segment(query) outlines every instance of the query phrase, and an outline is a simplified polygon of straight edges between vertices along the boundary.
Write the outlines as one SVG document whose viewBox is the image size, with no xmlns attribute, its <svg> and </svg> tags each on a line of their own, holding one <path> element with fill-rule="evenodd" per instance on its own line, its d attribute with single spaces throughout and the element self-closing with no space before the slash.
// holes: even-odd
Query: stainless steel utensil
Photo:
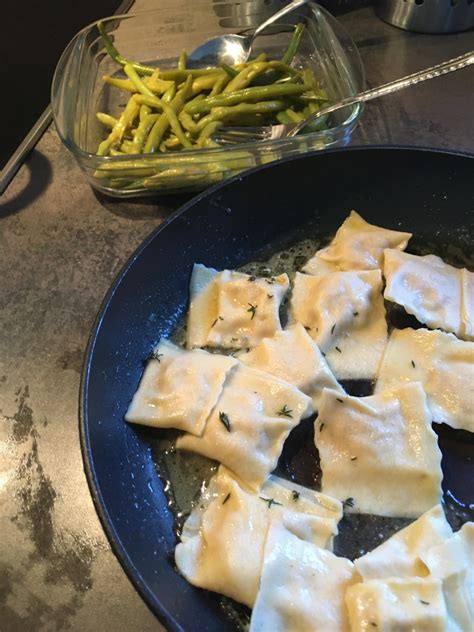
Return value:
<svg viewBox="0 0 474 632">
<path fill-rule="evenodd" d="M 264 22 L 250 34 L 245 35 L 231 34 L 227 34 L 212 38 L 192 51 L 188 56 L 187 63 L 190 68 L 196 67 L 215 66 L 225 63 L 229 65 L 233 65 L 245 62 L 249 57 L 254 39 L 266 28 L 285 15 L 303 5 L 310 0 L 293 0 L 291 3 L 284 7 Z"/>
<path fill-rule="evenodd" d="M 292 124 L 255 127 L 225 127 L 217 131 L 212 138 L 221 144 L 237 144 L 253 142 L 261 140 L 272 140 L 295 136 L 309 124 L 323 117 L 327 117 L 334 112 L 340 109 L 366 102 L 373 99 L 390 94 L 428 80 L 433 79 L 464 68 L 474 63 L 474 50 L 460 56 L 401 78 L 380 86 L 341 100 L 329 106 L 322 108 L 299 123 Z"/>
</svg>

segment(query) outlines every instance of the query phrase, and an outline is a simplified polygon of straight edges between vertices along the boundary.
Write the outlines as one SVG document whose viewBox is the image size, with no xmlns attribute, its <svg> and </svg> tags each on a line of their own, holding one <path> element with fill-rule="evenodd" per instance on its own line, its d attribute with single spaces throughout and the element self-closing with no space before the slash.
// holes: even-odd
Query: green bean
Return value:
<svg viewBox="0 0 474 632">
<path fill-rule="evenodd" d="M 186 70 L 187 56 L 187 55 L 186 51 L 182 51 L 178 59 L 178 63 L 177 65 L 179 70 L 181 71 Z"/>
<path fill-rule="evenodd" d="M 239 70 L 236 69 L 224 63 L 222 63 L 221 66 L 224 70 L 231 78 L 235 78 L 239 73 Z"/>
<path fill-rule="evenodd" d="M 131 153 L 136 154 L 141 153 L 149 133 L 153 126 L 160 116 L 160 114 L 155 113 L 149 114 L 141 120 L 136 130 L 133 140 L 132 145 L 132 149 Z M 141 108 L 146 108 L 150 110 L 149 106 L 143 105 L 142 104 Z"/>
<path fill-rule="evenodd" d="M 139 119 L 140 123 L 148 116 L 151 114 L 151 107 L 144 104 L 140 106 L 139 115 Z"/>
<path fill-rule="evenodd" d="M 102 21 L 98 21 L 96 25 L 101 36 L 108 54 L 119 64 L 123 66 L 130 65 L 138 72 L 144 75 L 152 75 L 154 68 L 129 60 L 120 54 L 114 45 L 112 39 L 107 33 L 104 25 Z"/>
<path fill-rule="evenodd" d="M 112 77 L 108 75 L 104 75 L 103 80 L 108 84 L 114 87 L 134 93 L 138 91 L 136 87 L 129 79 L 121 79 L 116 77 Z M 163 81 L 159 79 L 153 79 L 153 77 L 145 77 L 143 81 L 148 88 L 155 94 L 163 94 L 165 91 L 173 82 L 167 81 Z"/>
<path fill-rule="evenodd" d="M 222 77 L 218 78 L 214 84 L 214 85 L 210 93 L 210 97 L 215 96 L 221 93 L 228 83 L 230 82 L 231 78 L 228 74 L 223 74 Z"/>
<path fill-rule="evenodd" d="M 118 122 L 118 120 L 110 115 L 101 112 L 97 112 L 96 115 L 97 118 L 102 124 L 111 129 L 113 129 Z"/>
<path fill-rule="evenodd" d="M 270 86 L 254 87 L 239 90 L 229 94 L 225 94 L 209 97 L 198 102 L 188 103 L 184 106 L 184 110 L 190 114 L 204 114 L 210 111 L 213 107 L 228 106 L 235 105 L 241 102 L 255 102 L 287 96 L 298 95 L 307 91 L 309 87 L 304 84 L 279 84 Z"/>
<path fill-rule="evenodd" d="M 130 127 L 139 113 L 140 104 L 137 102 L 137 98 L 134 94 L 130 99 L 128 103 L 116 124 L 107 138 L 100 143 L 97 153 L 100 156 L 106 155 L 112 146 L 119 144 L 122 140 L 126 130 Z"/>
<path fill-rule="evenodd" d="M 183 110 L 178 114 L 178 117 L 180 122 L 184 129 L 192 133 L 196 132 L 197 128 L 197 123 L 193 120 L 192 116 Z"/>
<path fill-rule="evenodd" d="M 286 112 L 287 111 L 281 111 L 276 114 L 276 117 L 279 123 L 286 125 L 287 124 L 291 124 L 292 122 L 291 118 L 290 118 Z"/>
<path fill-rule="evenodd" d="M 304 23 L 300 23 L 296 25 L 294 30 L 288 46 L 281 60 L 283 64 L 290 65 L 292 62 L 298 50 L 305 27 Z"/>
<path fill-rule="evenodd" d="M 240 71 L 238 75 L 231 80 L 225 88 L 223 92 L 225 94 L 242 89 L 248 86 L 254 77 L 265 71 L 268 67 L 268 62 L 255 62 Z"/>
<path fill-rule="evenodd" d="M 204 75 L 213 74 L 220 74 L 223 69 L 216 67 L 215 68 L 199 69 L 192 69 L 180 70 L 176 69 L 164 70 L 160 73 L 163 80 L 172 80 L 178 82 L 178 83 L 186 80 L 188 75 L 190 75 L 194 78 L 200 77 Z"/>
<path fill-rule="evenodd" d="M 213 73 L 212 74 L 201 76 L 194 79 L 192 87 L 192 91 L 193 95 L 197 95 L 203 91 L 211 90 L 218 81 L 223 78 L 227 78 L 225 72 L 220 75 Z"/>
<path fill-rule="evenodd" d="M 202 129 L 196 143 L 198 147 L 204 147 L 213 134 L 221 127 L 222 127 L 223 123 L 221 120 L 216 120 L 210 122 Z"/>
<path fill-rule="evenodd" d="M 184 147 L 191 147 L 192 145 L 189 140 L 185 137 L 175 112 L 181 111 L 186 100 L 191 96 L 192 86 L 192 76 L 189 75 L 184 85 L 172 100 L 169 105 L 163 104 L 167 108 L 166 117 L 162 115 L 155 123 L 149 135 L 144 148 L 145 153 L 149 153 L 154 151 L 158 148 L 165 133 L 170 125 L 174 126 L 173 130 L 182 143 Z M 146 104 L 151 105 L 151 101 Z M 143 100 L 147 97 L 142 97 Z"/>
<path fill-rule="evenodd" d="M 174 81 L 171 86 L 167 89 L 162 98 L 163 102 L 168 103 L 170 103 L 175 96 L 176 94 L 176 84 Z"/>
<path fill-rule="evenodd" d="M 292 108 L 288 108 L 285 112 L 291 122 L 296 123 L 298 123 L 305 119 L 304 114 L 295 112 Z"/>
<path fill-rule="evenodd" d="M 129 140 L 124 140 L 121 145 L 119 150 L 125 154 L 128 154 L 133 153 L 133 142 Z"/>
<path fill-rule="evenodd" d="M 208 124 L 212 122 L 238 118 L 241 114 L 270 113 L 277 112 L 286 108 L 287 107 L 284 101 L 274 100 L 272 101 L 263 101 L 259 103 L 242 103 L 232 106 L 224 106 L 213 108 L 209 114 L 201 119 L 197 124 L 197 131 L 201 132 Z"/>
</svg>

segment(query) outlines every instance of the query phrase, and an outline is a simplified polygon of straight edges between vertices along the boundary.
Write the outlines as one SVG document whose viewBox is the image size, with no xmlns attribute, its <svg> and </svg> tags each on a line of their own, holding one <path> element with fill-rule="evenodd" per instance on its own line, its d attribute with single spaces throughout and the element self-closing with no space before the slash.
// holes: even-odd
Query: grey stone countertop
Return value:
<svg viewBox="0 0 474 632">
<path fill-rule="evenodd" d="M 81 172 L 51 126 L 41 140 L 0 201 L 0 628 L 1 632 L 67 630 L 112 632 L 162 629 L 135 590 L 112 553 L 93 506 L 83 469 L 78 430 L 78 403 L 81 368 L 88 337 L 101 301 L 121 266 L 142 240 L 187 198 L 131 202 L 109 200 L 95 195 L 85 182 Z M 353 144 L 405 144 L 474 152 L 473 70 L 468 69 L 370 104 L 353 139 Z M 455 56 L 474 48 L 474 33 L 435 36 L 409 33 L 380 22 L 370 7 L 340 17 L 360 48 L 370 87 Z"/>
</svg>

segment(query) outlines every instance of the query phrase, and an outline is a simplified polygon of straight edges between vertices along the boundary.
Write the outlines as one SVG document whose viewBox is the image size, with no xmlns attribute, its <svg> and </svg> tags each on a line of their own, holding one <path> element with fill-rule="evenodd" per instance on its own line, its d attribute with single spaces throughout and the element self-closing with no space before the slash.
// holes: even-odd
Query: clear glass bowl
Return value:
<svg viewBox="0 0 474 632">
<path fill-rule="evenodd" d="M 103 74 L 124 76 L 121 68 L 106 54 L 95 23 L 78 33 L 65 49 L 57 66 L 52 85 L 52 106 L 55 123 L 61 139 L 74 156 L 92 186 L 103 193 L 117 197 L 127 197 L 199 190 L 246 169 L 284 157 L 318 149 L 347 144 L 361 113 L 361 105 L 352 106 L 336 113 L 328 130 L 303 134 L 297 137 L 228 147 L 123 156 L 96 156 L 97 147 L 105 135 L 103 127 L 95 117 L 98 110 L 114 115 L 128 100 L 128 95 L 102 81 Z M 109 31 L 113 33 L 115 44 L 123 56 L 163 69 L 175 66 L 182 49 L 190 51 L 208 38 L 237 30 L 235 20 L 223 19 L 208 1 L 199 0 L 190 4 L 185 0 L 160 3 L 160 9 L 133 15 L 114 16 L 104 20 Z M 283 22 L 255 40 L 252 56 L 264 51 L 272 58 L 280 58 L 288 43 L 293 24 L 304 20 L 308 24 L 293 64 L 296 68 L 311 67 L 328 95 L 330 102 L 352 95 L 364 88 L 365 81 L 363 67 L 355 44 L 337 20 L 315 3 L 310 3 L 286 17 Z M 245 15 L 245 28 L 256 26 L 266 17 L 258 14 Z M 237 9 L 242 3 L 226 4 Z"/>
</svg>

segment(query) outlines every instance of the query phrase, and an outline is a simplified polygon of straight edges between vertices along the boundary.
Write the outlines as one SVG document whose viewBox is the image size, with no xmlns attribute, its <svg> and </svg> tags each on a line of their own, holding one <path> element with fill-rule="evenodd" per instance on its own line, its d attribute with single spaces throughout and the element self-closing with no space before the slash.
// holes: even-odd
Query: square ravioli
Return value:
<svg viewBox="0 0 474 632">
<path fill-rule="evenodd" d="M 257 345 L 263 338 L 272 336 L 281 329 L 279 314 L 280 305 L 289 287 L 289 280 L 286 274 L 275 277 L 257 277 L 229 270 L 219 272 L 199 264 L 194 264 L 190 285 L 190 302 L 187 331 L 187 344 L 189 348 L 206 346 L 228 348 L 251 348 Z"/>
<path fill-rule="evenodd" d="M 350 215 L 346 218 L 338 230 L 334 238 L 328 246 L 318 251 L 305 265 L 302 270 L 309 274 L 323 274 L 331 271 L 368 270 L 381 268 L 383 260 L 383 251 L 388 248 L 401 250 L 405 249 L 412 234 L 387 229 L 368 223 L 356 211 L 351 211 Z"/>
<path fill-rule="evenodd" d="M 224 467 L 220 467 L 184 525 L 180 543 L 176 546 L 175 556 L 177 567 L 190 583 L 196 586 L 221 593 L 253 608 L 259 585 L 266 537 L 271 521 L 278 520 L 299 537 L 322 547 L 331 546 L 333 537 L 337 532 L 337 524 L 342 516 L 342 506 L 339 501 L 295 484 L 272 476 L 263 486 L 260 492 L 255 493 L 250 490 Z"/>
<path fill-rule="evenodd" d="M 266 338 L 252 350 L 237 357 L 245 365 L 259 369 L 285 380 L 298 388 L 312 399 L 314 410 L 317 410 L 323 389 L 328 388 L 344 392 L 335 378 L 319 348 L 300 323 L 275 334 L 272 338 Z"/>
<path fill-rule="evenodd" d="M 385 580 L 372 580 L 349 587 L 346 594 L 346 604 L 349 612 L 350 626 L 351 632 L 372 632 L 377 629 L 386 632 L 447 632 L 447 614 L 440 581 L 436 580 L 415 578 L 411 579 L 390 578 Z"/>
<path fill-rule="evenodd" d="M 385 251 L 383 272 L 386 279 L 385 298 L 404 307 L 407 312 L 415 316 L 418 321 L 433 329 L 441 329 L 455 334 L 459 337 L 468 340 L 472 339 L 472 301 L 469 291 L 472 287 L 472 273 L 454 267 L 445 263 L 441 258 L 434 255 L 418 256 L 389 249 Z"/>
<path fill-rule="evenodd" d="M 220 462 L 227 467 L 253 489 L 258 489 L 276 466 L 285 441 L 289 433 L 310 410 L 311 400 L 294 386 L 267 373 L 239 364 L 232 372 L 213 411 L 208 420 L 204 433 L 199 437 L 187 433 L 178 439 L 177 448 L 193 451 Z"/>
<path fill-rule="evenodd" d="M 375 393 L 394 388 L 409 382 L 421 382 L 426 394 L 433 421 L 447 424 L 454 428 L 474 431 L 473 397 L 474 373 L 474 342 L 460 341 L 452 334 L 424 329 L 416 329 L 407 328 L 402 330 L 393 330 L 380 365 L 375 389 Z"/>
<path fill-rule="evenodd" d="M 446 519 L 441 505 L 437 505 L 408 526 L 396 533 L 375 549 L 355 560 L 355 567 L 364 580 L 379 579 L 390 577 L 396 577 L 400 578 L 417 576 L 422 577 L 428 575 L 428 570 L 420 558 L 425 553 L 434 546 L 442 543 L 452 536 L 452 530 Z"/>
<path fill-rule="evenodd" d="M 165 428 L 176 428 L 197 435 L 202 434 L 206 422 L 221 393 L 223 385 L 230 370 L 238 361 L 231 357 L 209 353 L 201 350 L 188 351 L 180 348 L 163 338 L 147 364 L 139 385 L 125 416 L 126 421 L 149 426 Z"/>
<path fill-rule="evenodd" d="M 387 339 L 387 327 L 382 292 L 382 279 L 380 270 L 367 271 L 333 272 L 320 277 L 296 273 L 290 305 L 290 317 L 292 322 L 300 322 L 307 330 L 325 356 L 327 361 L 337 379 L 374 379 Z"/>
<path fill-rule="evenodd" d="M 355 581 L 353 564 L 347 559 L 336 556 L 332 553 L 299 538 L 287 530 L 281 523 L 272 522 L 266 542 L 260 587 L 252 614 L 249 632 L 349 632 L 348 618 L 344 602 L 344 595 L 349 586 Z"/>
<path fill-rule="evenodd" d="M 315 442 L 320 454 L 322 477 L 322 491 L 342 500 L 349 499 L 346 503 L 350 512 L 397 517 L 417 517 L 441 501 L 441 453 L 438 447 L 436 434 L 432 431 L 425 393 L 419 383 L 412 383 L 393 390 L 362 398 L 353 397 L 324 389 L 318 418 L 315 423 Z"/>
<path fill-rule="evenodd" d="M 441 581 L 450 624 L 448 628 L 450 632 L 471 632 L 474 619 L 474 522 L 468 522 L 461 529 L 443 543 L 437 544 L 427 551 L 421 554 L 421 558 L 429 570 L 430 576 Z"/>
</svg>

